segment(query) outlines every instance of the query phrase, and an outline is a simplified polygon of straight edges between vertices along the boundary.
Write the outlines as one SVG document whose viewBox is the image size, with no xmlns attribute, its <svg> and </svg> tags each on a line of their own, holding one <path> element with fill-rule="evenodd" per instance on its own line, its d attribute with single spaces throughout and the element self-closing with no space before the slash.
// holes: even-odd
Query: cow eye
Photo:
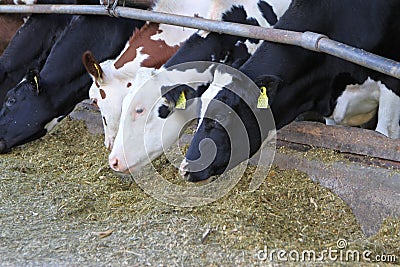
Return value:
<svg viewBox="0 0 400 267">
<path fill-rule="evenodd" d="M 7 98 L 6 104 L 9 108 L 11 106 L 17 101 L 13 98 L 9 98 L 8 100 Z"/>
<path fill-rule="evenodd" d="M 140 114 L 144 112 L 144 109 L 140 107 L 138 108 L 136 108 L 135 112 L 138 114 Z"/>
</svg>

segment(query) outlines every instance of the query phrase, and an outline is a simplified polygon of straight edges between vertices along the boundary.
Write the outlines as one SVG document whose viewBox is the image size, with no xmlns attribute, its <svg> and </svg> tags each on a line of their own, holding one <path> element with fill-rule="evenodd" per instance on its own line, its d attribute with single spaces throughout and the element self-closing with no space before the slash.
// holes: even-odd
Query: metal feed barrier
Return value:
<svg viewBox="0 0 400 267">
<path fill-rule="evenodd" d="M 0 13 L 46 13 L 92 15 L 112 15 L 118 17 L 141 20 L 187 27 L 197 29 L 246 37 L 299 46 L 309 50 L 325 53 L 357 64 L 391 76 L 396 78 L 400 78 L 400 63 L 336 41 L 329 39 L 327 36 L 311 32 L 304 33 L 277 29 L 273 29 L 261 27 L 221 21 L 215 21 L 207 19 L 183 16 L 118 6 L 111 12 L 102 5 L 41 5 L 0 5 Z M 127 0 L 131 6 L 135 6 L 135 2 L 137 1 L 137 6 L 142 6 L 150 5 L 151 1 L 142 0 Z"/>
</svg>

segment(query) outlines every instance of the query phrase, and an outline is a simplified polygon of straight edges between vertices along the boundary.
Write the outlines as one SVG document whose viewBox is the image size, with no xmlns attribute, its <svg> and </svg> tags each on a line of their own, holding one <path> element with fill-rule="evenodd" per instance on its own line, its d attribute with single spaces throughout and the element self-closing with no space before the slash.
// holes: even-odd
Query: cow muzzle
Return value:
<svg viewBox="0 0 400 267">
<path fill-rule="evenodd" d="M 210 175 L 208 175 L 208 173 L 204 171 L 196 172 L 192 172 L 190 168 L 190 162 L 187 161 L 187 159 L 184 159 L 181 164 L 179 168 L 179 173 L 183 180 L 185 180 L 189 182 L 197 182 L 195 183 L 203 182 L 207 183 L 209 181 Z"/>
</svg>

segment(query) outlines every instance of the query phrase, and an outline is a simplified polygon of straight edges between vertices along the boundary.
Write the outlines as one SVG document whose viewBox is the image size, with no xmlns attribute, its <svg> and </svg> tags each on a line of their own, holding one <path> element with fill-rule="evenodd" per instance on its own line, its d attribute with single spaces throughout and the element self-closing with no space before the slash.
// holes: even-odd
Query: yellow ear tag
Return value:
<svg viewBox="0 0 400 267">
<path fill-rule="evenodd" d="M 102 81 L 100 70 L 98 65 L 96 64 L 94 64 L 94 66 L 96 70 L 98 75 L 97 78 L 101 83 Z"/>
<path fill-rule="evenodd" d="M 186 100 L 185 93 L 182 91 L 177 101 L 176 105 L 176 109 L 185 109 L 186 107 Z"/>
<path fill-rule="evenodd" d="M 38 77 L 35 75 L 33 78 L 35 82 L 37 92 L 39 92 L 39 88 Z"/>
<path fill-rule="evenodd" d="M 267 91 L 266 87 L 262 86 L 264 87 L 259 88 L 261 89 L 260 95 L 258 99 L 258 101 L 257 108 L 262 109 L 267 109 L 269 108 L 267 92 L 265 91 Z"/>
</svg>

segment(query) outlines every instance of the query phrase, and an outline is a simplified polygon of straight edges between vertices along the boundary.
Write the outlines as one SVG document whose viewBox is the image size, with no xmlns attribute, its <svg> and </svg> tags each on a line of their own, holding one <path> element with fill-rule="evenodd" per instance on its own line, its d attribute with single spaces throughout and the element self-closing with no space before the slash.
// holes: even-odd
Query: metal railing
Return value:
<svg viewBox="0 0 400 267">
<path fill-rule="evenodd" d="M 305 33 L 275 29 L 261 27 L 235 23 L 212 20 L 194 17 L 190 17 L 125 7 L 118 6 L 111 14 L 117 17 L 149 21 L 180 26 L 208 31 L 240 36 L 299 46 L 313 51 L 322 52 L 357 64 L 391 76 L 396 78 L 400 78 L 400 63 L 371 53 L 330 39 L 326 36 L 311 32 L 305 32 Z M 0 5 L 0 13 L 47 13 L 90 15 L 110 15 L 110 12 L 102 5 L 41 5 Z"/>
</svg>

